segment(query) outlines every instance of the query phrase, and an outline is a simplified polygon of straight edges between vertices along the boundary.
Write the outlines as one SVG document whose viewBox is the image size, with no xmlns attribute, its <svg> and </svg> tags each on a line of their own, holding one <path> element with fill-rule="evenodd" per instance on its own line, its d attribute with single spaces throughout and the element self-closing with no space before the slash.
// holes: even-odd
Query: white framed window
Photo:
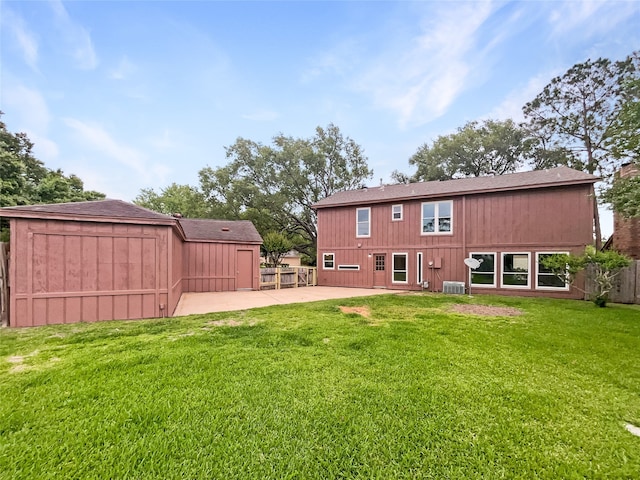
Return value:
<svg viewBox="0 0 640 480">
<path fill-rule="evenodd" d="M 501 286 L 505 288 L 530 288 L 530 253 L 518 252 L 510 253 L 504 252 L 502 255 L 502 265 Z"/>
<path fill-rule="evenodd" d="M 423 283 L 423 252 L 417 252 L 416 259 L 416 280 L 418 285 L 422 285 Z"/>
<path fill-rule="evenodd" d="M 421 235 L 444 234 L 451 234 L 453 231 L 453 201 L 442 201 L 440 202 L 432 202 L 422 203 L 421 228 Z"/>
<path fill-rule="evenodd" d="M 338 265 L 338 270 L 356 270 L 356 271 L 360 270 L 360 266 L 358 265 Z"/>
<path fill-rule="evenodd" d="M 398 204 L 396 205 L 392 205 L 392 221 L 401 221 L 403 218 L 403 206 L 402 204 Z"/>
<path fill-rule="evenodd" d="M 481 262 L 478 268 L 470 271 L 470 285 L 476 287 L 496 288 L 496 252 L 471 252 L 468 256 Z"/>
<path fill-rule="evenodd" d="M 335 267 L 335 254 L 333 253 L 323 253 L 323 258 L 322 263 L 324 271 L 325 270 L 333 270 Z"/>
<path fill-rule="evenodd" d="M 366 207 L 364 208 L 356 208 L 356 237 L 370 237 L 370 227 L 371 207 Z"/>
<path fill-rule="evenodd" d="M 408 253 L 392 253 L 392 283 L 408 283 Z"/>
<path fill-rule="evenodd" d="M 570 286 L 566 278 L 562 278 L 554 273 L 549 269 L 542 265 L 542 260 L 546 257 L 557 254 L 569 254 L 569 252 L 536 252 L 536 289 L 545 290 L 558 290 L 569 291 Z"/>
</svg>

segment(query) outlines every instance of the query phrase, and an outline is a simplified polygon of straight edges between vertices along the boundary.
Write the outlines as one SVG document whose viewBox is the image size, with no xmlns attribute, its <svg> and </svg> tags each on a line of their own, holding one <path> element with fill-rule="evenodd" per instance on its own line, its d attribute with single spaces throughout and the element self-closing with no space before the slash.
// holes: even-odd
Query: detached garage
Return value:
<svg viewBox="0 0 640 480">
<path fill-rule="evenodd" d="M 176 219 L 117 199 L 89 202 L 0 208 L 0 216 L 9 218 L 11 232 L 9 278 L 10 287 L 9 326 L 29 326 L 86 321 L 150 318 L 172 315 L 183 292 L 227 291 L 241 289 L 259 289 L 259 250 L 262 240 L 251 221 L 233 221 Z"/>
</svg>

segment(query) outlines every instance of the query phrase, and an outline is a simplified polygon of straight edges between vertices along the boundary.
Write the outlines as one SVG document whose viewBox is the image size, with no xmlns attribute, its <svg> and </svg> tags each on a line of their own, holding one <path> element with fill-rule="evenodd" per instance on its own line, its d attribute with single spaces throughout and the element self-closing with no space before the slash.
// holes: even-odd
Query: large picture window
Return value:
<svg viewBox="0 0 640 480">
<path fill-rule="evenodd" d="M 529 253 L 502 253 L 502 286 L 508 288 L 529 288 L 530 284 L 530 277 L 529 273 L 530 269 L 530 257 Z"/>
<path fill-rule="evenodd" d="M 370 223 L 371 209 L 367 207 L 368 208 L 360 208 L 356 209 L 356 222 L 357 220 L 356 229 L 356 237 L 370 237 Z"/>
<path fill-rule="evenodd" d="M 392 283 L 407 283 L 408 273 L 408 263 L 407 259 L 408 255 L 405 253 L 393 253 L 393 264 Z"/>
<path fill-rule="evenodd" d="M 480 252 L 478 253 L 471 253 L 470 257 L 475 259 L 481 262 L 479 267 L 476 269 L 471 271 L 471 285 L 479 287 L 496 287 L 496 261 L 495 263 L 496 253 L 488 253 Z"/>
<path fill-rule="evenodd" d="M 453 201 L 444 201 L 442 202 L 438 202 L 422 203 L 421 233 L 424 235 L 427 234 L 452 233 L 452 209 Z"/>
<path fill-rule="evenodd" d="M 335 254 L 333 253 L 324 253 L 323 256 L 323 260 L 322 264 L 324 270 L 333 270 L 335 267 Z"/>
<path fill-rule="evenodd" d="M 536 289 L 563 290 L 569 290 L 569 285 L 566 280 L 566 276 L 563 278 L 554 273 L 542 264 L 542 260 L 547 257 L 557 254 L 566 254 L 569 252 L 538 252 L 536 255 L 536 265 L 537 269 L 536 274 Z"/>
</svg>

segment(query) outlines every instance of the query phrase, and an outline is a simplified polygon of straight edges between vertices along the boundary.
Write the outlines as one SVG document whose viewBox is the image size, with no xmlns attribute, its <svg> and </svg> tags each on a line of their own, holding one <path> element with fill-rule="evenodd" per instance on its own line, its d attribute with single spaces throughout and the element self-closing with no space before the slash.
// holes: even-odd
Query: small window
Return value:
<svg viewBox="0 0 640 480">
<path fill-rule="evenodd" d="M 418 285 L 422 285 L 423 283 L 423 254 L 422 252 L 418 252 L 416 261 L 417 263 L 416 267 L 417 274 L 417 278 L 416 278 Z"/>
<path fill-rule="evenodd" d="M 529 288 L 530 284 L 529 269 L 530 269 L 529 264 L 530 264 L 529 253 L 502 253 L 502 286 L 508 288 Z"/>
<path fill-rule="evenodd" d="M 556 254 L 568 254 L 568 252 L 537 252 L 536 257 L 537 274 L 536 277 L 536 289 L 561 290 L 569 290 L 569 284 L 567 281 L 566 275 L 563 277 L 556 274 L 542 264 L 542 260 L 546 257 Z"/>
<path fill-rule="evenodd" d="M 392 283 L 407 283 L 408 264 L 407 259 L 407 253 L 393 253 L 393 262 Z"/>
<path fill-rule="evenodd" d="M 471 253 L 470 257 L 475 259 L 481 262 L 479 267 L 476 269 L 471 271 L 471 285 L 479 287 L 496 287 L 496 270 L 495 253 Z"/>
<path fill-rule="evenodd" d="M 423 203 L 422 208 L 421 231 L 423 235 L 433 234 L 452 233 L 452 201 L 445 201 L 443 202 L 437 202 Z"/>
<path fill-rule="evenodd" d="M 367 207 L 368 208 L 358 208 L 356 211 L 357 222 L 356 229 L 356 237 L 370 237 L 370 219 L 371 209 Z"/>
<path fill-rule="evenodd" d="M 403 218 L 403 206 L 404 205 L 401 204 L 397 205 L 392 205 L 392 221 L 401 221 Z"/>
<path fill-rule="evenodd" d="M 384 271 L 385 269 L 385 255 L 375 255 L 375 271 Z"/>
<path fill-rule="evenodd" d="M 338 270 L 360 270 L 360 266 L 358 265 L 338 265 Z"/>
<path fill-rule="evenodd" d="M 335 261 L 335 254 L 333 253 L 324 253 L 323 256 L 323 269 L 328 270 L 332 270 L 334 269 Z"/>
</svg>

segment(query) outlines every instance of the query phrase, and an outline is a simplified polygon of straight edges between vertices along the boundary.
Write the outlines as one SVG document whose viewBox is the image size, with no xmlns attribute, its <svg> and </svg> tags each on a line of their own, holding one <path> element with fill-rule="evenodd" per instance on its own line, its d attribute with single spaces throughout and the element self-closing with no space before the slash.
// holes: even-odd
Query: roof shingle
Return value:
<svg viewBox="0 0 640 480">
<path fill-rule="evenodd" d="M 232 242 L 255 243 L 262 243 L 262 239 L 252 222 L 246 220 L 242 221 L 217 220 L 205 219 L 188 219 L 182 218 L 178 220 L 185 234 L 186 240 L 201 241 L 217 241 Z"/>
<path fill-rule="evenodd" d="M 551 187 L 567 185 L 573 185 L 598 182 L 599 178 L 589 174 L 562 166 L 550 169 L 483 177 L 466 178 L 443 181 L 420 182 L 407 184 L 387 185 L 339 192 L 320 201 L 313 205 L 314 208 L 322 208 L 347 205 L 381 203 L 389 201 L 425 198 L 443 197 L 467 194 Z"/>
</svg>

